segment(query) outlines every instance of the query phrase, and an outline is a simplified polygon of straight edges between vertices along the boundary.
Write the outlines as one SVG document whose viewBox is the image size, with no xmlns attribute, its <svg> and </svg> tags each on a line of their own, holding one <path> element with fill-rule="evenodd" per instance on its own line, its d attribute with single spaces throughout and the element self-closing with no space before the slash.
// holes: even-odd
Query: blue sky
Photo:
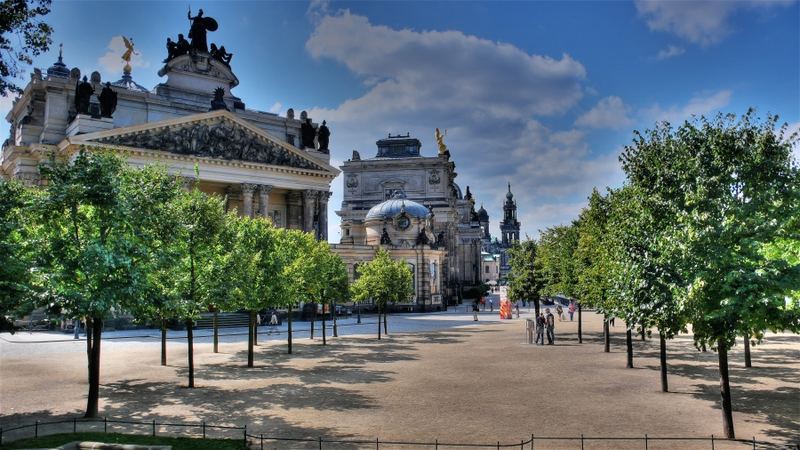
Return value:
<svg viewBox="0 0 800 450">
<path fill-rule="evenodd" d="M 754 105 L 760 114 L 776 113 L 796 130 L 800 125 L 800 7 L 797 1 L 730 1 L 692 2 L 661 0 L 657 1 L 480 2 L 326 2 L 215 2 L 191 3 L 193 12 L 200 8 L 220 22 L 219 30 L 209 34 L 209 41 L 222 44 L 235 55 L 231 65 L 242 83 L 233 91 L 252 109 L 285 113 L 286 109 L 309 110 L 316 121 L 327 120 L 331 128 L 332 162 L 336 165 L 358 148 L 364 158 L 375 154 L 375 141 L 389 133 L 411 133 L 423 142 L 423 154 L 435 154 L 434 127 L 449 129 L 446 140 L 456 163 L 462 190 L 467 184 L 489 213 L 496 236 L 507 181 L 511 181 L 518 202 L 523 231 L 533 237 L 540 229 L 574 219 L 592 187 L 617 186 L 623 181 L 616 155 L 632 138 L 632 130 L 650 128 L 657 121 L 681 122 L 693 114 L 742 113 Z M 35 60 L 35 66 L 46 68 L 56 59 L 58 43 L 64 43 L 64 61 L 86 73 L 99 69 L 105 81 L 121 76 L 119 35 L 132 36 L 141 55 L 134 64 L 134 80 L 149 88 L 162 81 L 156 74 L 165 55 L 165 39 L 188 31 L 185 2 L 55 2 L 48 20 L 54 27 L 54 51 Z M 339 230 L 335 213 L 341 202 L 342 180 L 333 181 L 330 239 L 338 242 Z"/>
</svg>

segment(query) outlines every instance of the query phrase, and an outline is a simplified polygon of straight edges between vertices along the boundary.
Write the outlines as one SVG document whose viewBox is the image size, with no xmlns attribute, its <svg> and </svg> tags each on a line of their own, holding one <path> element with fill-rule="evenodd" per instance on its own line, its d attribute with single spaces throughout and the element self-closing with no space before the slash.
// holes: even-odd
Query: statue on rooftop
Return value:
<svg viewBox="0 0 800 450">
<path fill-rule="evenodd" d="M 444 142 L 444 138 L 446 135 L 446 129 L 443 135 L 438 127 L 435 130 L 435 138 L 437 142 L 438 148 L 438 154 L 440 155 L 449 154 L 448 148 Z"/>
<path fill-rule="evenodd" d="M 203 10 L 199 9 L 198 14 L 192 18 L 191 9 L 187 12 L 187 17 L 191 22 L 190 30 L 188 36 L 191 40 L 191 48 L 196 51 L 206 53 L 208 53 L 207 34 L 208 31 L 216 31 L 218 27 L 216 20 L 212 18 L 203 16 Z"/>
<path fill-rule="evenodd" d="M 210 53 L 211 57 L 221 62 L 227 66 L 229 66 L 233 56 L 233 54 L 227 52 L 224 46 L 217 48 L 216 44 L 212 43 Z"/>
<path fill-rule="evenodd" d="M 126 63 L 123 69 L 123 72 L 131 73 L 132 69 L 130 63 L 133 55 L 139 55 L 135 52 L 134 47 L 133 39 L 131 38 L 122 37 L 126 50 L 120 58 Z"/>
<path fill-rule="evenodd" d="M 100 107 L 101 111 L 101 116 L 107 118 L 111 118 L 116 108 L 117 104 L 117 94 L 111 87 L 110 82 L 106 82 L 105 86 L 102 90 L 99 96 Z"/>
<path fill-rule="evenodd" d="M 94 89 L 86 76 L 84 76 L 82 80 L 76 83 L 75 100 L 75 106 L 78 114 L 89 114 L 89 109 L 91 97 L 94 93 Z"/>
<path fill-rule="evenodd" d="M 319 150 L 324 153 L 329 153 L 329 147 L 328 149 L 329 144 L 330 130 L 326 125 L 326 121 L 323 120 L 322 124 L 319 128 L 317 134 L 318 141 L 319 145 Z"/>
<path fill-rule="evenodd" d="M 312 124 L 311 119 L 306 116 L 305 120 L 301 125 L 301 148 L 306 148 L 315 149 L 314 140 L 316 136 L 316 130 Z"/>
<path fill-rule="evenodd" d="M 224 96 L 225 92 L 224 88 L 219 87 L 214 90 L 214 97 L 211 102 L 211 111 L 223 109 L 225 110 L 229 110 L 224 100 Z"/>
</svg>

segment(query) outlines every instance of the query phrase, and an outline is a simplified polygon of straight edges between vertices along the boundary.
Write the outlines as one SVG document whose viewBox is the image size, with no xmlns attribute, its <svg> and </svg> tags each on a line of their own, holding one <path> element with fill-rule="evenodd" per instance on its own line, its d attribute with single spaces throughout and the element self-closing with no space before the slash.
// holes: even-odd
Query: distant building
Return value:
<svg viewBox="0 0 800 450">
<path fill-rule="evenodd" d="M 427 255 L 432 249 L 443 252 L 441 263 L 437 270 L 442 286 L 439 292 L 440 300 L 434 295 L 430 298 L 421 290 L 416 301 L 420 306 L 458 300 L 462 287 L 475 286 L 481 282 L 481 230 L 473 199 L 468 186 L 465 195 L 454 180 L 457 174 L 449 151 L 439 151 L 437 156 L 421 156 L 421 141 L 409 135 L 389 136 L 376 142 L 378 150 L 374 158 L 362 158 L 358 152 L 353 151 L 353 157 L 342 164 L 344 191 L 341 209 L 337 213 L 341 218 L 341 241 L 334 248 L 348 263 L 351 277 L 356 278 L 356 255 L 350 256 L 351 250 L 367 245 L 376 245 L 375 236 L 385 226 L 391 242 L 388 246 L 392 254 L 401 249 L 424 249 Z M 410 214 L 409 203 L 418 204 L 430 212 L 430 217 L 424 221 L 414 222 L 414 217 L 410 217 L 414 228 L 412 234 L 401 227 L 406 223 L 397 205 L 406 205 L 406 215 Z M 428 243 L 417 242 L 416 235 L 424 229 Z M 400 203 L 387 203 L 396 200 Z"/>
<path fill-rule="evenodd" d="M 482 238 L 482 250 L 486 255 L 499 255 L 499 272 L 498 283 L 503 284 L 510 270 L 509 260 L 507 250 L 519 241 L 520 229 L 520 223 L 517 219 L 517 205 L 509 183 L 505 201 L 503 206 L 504 216 L 500 224 L 501 236 L 501 240 L 493 239 L 489 232 L 489 217 L 482 205 L 478 213 L 481 228 L 484 230 Z"/>
</svg>

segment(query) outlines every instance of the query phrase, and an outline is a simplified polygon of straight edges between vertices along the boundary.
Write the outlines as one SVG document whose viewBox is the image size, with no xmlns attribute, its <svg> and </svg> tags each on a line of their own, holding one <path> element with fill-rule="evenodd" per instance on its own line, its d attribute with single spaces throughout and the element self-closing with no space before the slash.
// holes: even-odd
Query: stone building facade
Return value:
<svg viewBox="0 0 800 450">
<path fill-rule="evenodd" d="M 341 218 L 341 243 L 335 247 L 348 263 L 351 278 L 354 274 L 356 261 L 349 258 L 345 248 L 355 249 L 370 244 L 375 229 L 369 221 L 369 213 L 373 207 L 391 199 L 398 193 L 408 200 L 422 205 L 430 211 L 431 215 L 425 230 L 438 251 L 443 251 L 443 260 L 438 269 L 442 283 L 441 292 L 444 303 L 458 300 L 462 287 L 478 285 L 481 281 L 481 229 L 474 207 L 474 200 L 468 190 L 465 196 L 456 182 L 455 163 L 451 160 L 449 151 L 441 151 L 435 156 L 421 156 L 421 141 L 409 135 L 399 136 L 391 136 L 377 141 L 378 153 L 372 158 L 362 158 L 357 152 L 339 168 L 343 171 L 344 192 L 341 209 L 336 212 Z M 388 224 L 393 219 L 388 217 L 383 219 Z"/>
<path fill-rule="evenodd" d="M 231 92 L 239 83 L 230 66 L 230 55 L 200 48 L 179 49 L 174 42 L 166 61 L 158 73 L 166 79 L 152 89 L 146 89 L 135 82 L 127 65 L 121 80 L 105 84 L 96 71 L 82 80 L 79 68 L 68 69 L 60 54 L 56 63 L 45 72 L 35 68 L 30 80 L 6 117 L 11 125 L 10 137 L 3 145 L 0 157 L 0 175 L 35 185 L 41 182 L 38 166 L 52 157 L 67 161 L 81 149 L 111 149 L 136 166 L 162 162 L 173 173 L 194 178 L 196 167 L 200 190 L 227 196 L 228 207 L 248 216 L 270 216 L 277 226 L 313 231 L 320 239 L 327 239 L 327 208 L 331 183 L 340 171 L 330 165 L 327 145 L 319 149 L 314 136 L 316 129 L 303 112 L 297 120 L 292 109 L 284 116 L 246 109 L 245 104 Z"/>
</svg>

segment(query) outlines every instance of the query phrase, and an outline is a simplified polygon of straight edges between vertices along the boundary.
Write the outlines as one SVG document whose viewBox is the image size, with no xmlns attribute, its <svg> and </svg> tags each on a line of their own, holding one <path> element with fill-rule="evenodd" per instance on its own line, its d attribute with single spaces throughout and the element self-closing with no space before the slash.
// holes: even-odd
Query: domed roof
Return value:
<svg viewBox="0 0 800 450">
<path fill-rule="evenodd" d="M 484 208 L 482 204 L 481 206 L 477 213 L 479 218 L 483 220 L 488 220 L 489 218 L 488 213 Z"/>
<path fill-rule="evenodd" d="M 366 216 L 365 220 L 376 219 L 389 219 L 399 215 L 402 211 L 412 218 L 428 218 L 430 215 L 430 210 L 426 207 L 416 202 L 407 199 L 405 195 L 401 190 L 393 194 L 392 198 L 376 205 L 369 210 Z"/>
<path fill-rule="evenodd" d="M 508 184 L 508 191 L 506 195 L 506 197 L 509 201 L 510 200 L 513 198 L 513 195 L 511 191 L 510 182 Z"/>
</svg>

